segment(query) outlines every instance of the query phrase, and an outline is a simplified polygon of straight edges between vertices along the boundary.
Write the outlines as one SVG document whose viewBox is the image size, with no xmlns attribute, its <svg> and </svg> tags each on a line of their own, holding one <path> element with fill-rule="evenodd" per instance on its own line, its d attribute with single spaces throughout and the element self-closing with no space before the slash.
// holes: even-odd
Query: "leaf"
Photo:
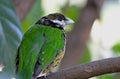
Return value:
<svg viewBox="0 0 120 79">
<path fill-rule="evenodd" d="M 15 69 L 15 60 L 17 48 L 21 40 L 22 36 L 22 34 L 20 22 L 17 16 L 13 5 L 11 0 L 0 0 L 0 65 L 3 65 L 4 67 L 3 71 L 6 71 L 11 73 L 11 72 L 13 73 Z"/>
<path fill-rule="evenodd" d="M 120 43 L 115 44 L 112 48 L 112 50 L 116 53 L 120 53 Z"/>
<path fill-rule="evenodd" d="M 98 76 L 97 79 L 117 79 L 113 77 L 113 74 L 106 74 L 104 75 Z"/>
<path fill-rule="evenodd" d="M 69 7 L 68 7 L 65 13 L 67 16 L 68 17 L 75 21 L 75 23 L 78 19 L 81 12 L 80 7 L 75 6 L 71 6 Z M 63 9 L 63 11 L 64 11 L 64 10 Z"/>
<path fill-rule="evenodd" d="M 41 5 L 41 0 L 36 0 L 34 4 L 35 5 L 33 5 L 31 10 L 27 16 L 23 21 L 22 23 L 23 31 L 26 32 L 31 25 L 35 24 L 38 20 L 38 18 L 39 20 L 42 15 L 43 17 L 43 12 L 44 14 L 42 7 L 41 8 L 42 3 Z"/>
<path fill-rule="evenodd" d="M 75 5 L 68 7 L 66 7 L 66 5 L 62 7 L 62 13 L 63 13 L 68 17 L 70 18 L 75 22 L 74 25 L 68 25 L 71 27 L 66 27 L 66 30 L 64 31 L 69 32 L 74 28 L 74 26 L 78 19 L 81 12 L 80 7 L 75 6 Z"/>
</svg>

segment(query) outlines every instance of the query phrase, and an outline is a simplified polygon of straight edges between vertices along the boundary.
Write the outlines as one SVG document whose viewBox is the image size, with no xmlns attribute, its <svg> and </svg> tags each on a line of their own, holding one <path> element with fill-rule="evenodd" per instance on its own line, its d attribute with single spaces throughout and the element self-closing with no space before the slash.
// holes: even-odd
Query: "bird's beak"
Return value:
<svg viewBox="0 0 120 79">
<path fill-rule="evenodd" d="M 65 23 L 67 24 L 65 25 L 72 24 L 75 22 L 73 20 L 67 17 L 66 18 Z"/>
</svg>

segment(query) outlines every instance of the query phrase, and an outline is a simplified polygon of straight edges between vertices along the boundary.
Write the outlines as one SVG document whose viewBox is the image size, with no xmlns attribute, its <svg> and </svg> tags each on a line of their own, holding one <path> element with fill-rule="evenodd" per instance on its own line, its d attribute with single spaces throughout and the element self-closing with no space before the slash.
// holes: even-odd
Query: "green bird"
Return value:
<svg viewBox="0 0 120 79">
<path fill-rule="evenodd" d="M 65 34 L 65 30 L 64 30 L 66 25 L 69 24 L 73 23 L 74 22 L 70 19 L 66 17 L 62 14 L 58 13 L 54 13 L 43 17 L 39 20 L 36 23 L 36 24 L 31 27 L 24 35 L 20 45 L 17 52 L 16 61 L 16 69 L 17 79 L 36 79 L 36 78 L 41 76 L 45 76 L 53 70 L 60 62 L 64 55 L 65 51 L 66 39 Z"/>
</svg>

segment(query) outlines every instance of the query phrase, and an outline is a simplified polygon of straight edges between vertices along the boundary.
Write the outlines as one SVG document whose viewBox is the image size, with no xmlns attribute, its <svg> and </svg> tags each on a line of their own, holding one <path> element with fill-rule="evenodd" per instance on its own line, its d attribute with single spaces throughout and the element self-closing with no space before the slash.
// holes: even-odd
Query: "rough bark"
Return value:
<svg viewBox="0 0 120 79">
<path fill-rule="evenodd" d="M 86 79 L 96 76 L 104 74 L 119 72 L 120 72 L 120 57 L 116 57 L 112 58 L 109 58 L 96 61 L 91 62 L 84 64 L 78 65 L 70 68 L 64 69 L 48 76 L 46 78 L 42 77 L 44 78 L 37 78 L 40 79 Z"/>
</svg>

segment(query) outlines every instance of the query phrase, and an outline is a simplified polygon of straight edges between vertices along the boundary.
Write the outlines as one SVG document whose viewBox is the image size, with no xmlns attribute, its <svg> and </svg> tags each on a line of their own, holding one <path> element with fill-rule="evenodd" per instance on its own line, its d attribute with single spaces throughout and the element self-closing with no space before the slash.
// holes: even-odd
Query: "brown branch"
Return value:
<svg viewBox="0 0 120 79">
<path fill-rule="evenodd" d="M 64 69 L 48 76 L 45 78 L 37 78 L 40 79 L 85 79 L 100 75 L 111 73 L 120 72 L 120 57 L 115 57 L 113 58 L 109 58 L 96 61 L 91 62 L 84 64 L 78 65 L 70 68 Z"/>
</svg>

